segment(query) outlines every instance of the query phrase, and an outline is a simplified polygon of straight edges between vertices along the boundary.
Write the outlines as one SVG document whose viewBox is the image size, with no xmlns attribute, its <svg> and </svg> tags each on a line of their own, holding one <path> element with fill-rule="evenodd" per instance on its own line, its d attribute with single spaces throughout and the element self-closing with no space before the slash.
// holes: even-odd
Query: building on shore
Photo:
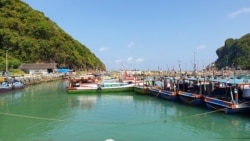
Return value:
<svg viewBox="0 0 250 141">
<path fill-rule="evenodd" d="M 24 71 L 25 73 L 30 74 L 44 74 L 53 73 L 57 71 L 57 63 L 33 63 L 27 64 L 29 63 L 24 63 L 20 65 L 19 68 L 20 69 Z"/>
</svg>

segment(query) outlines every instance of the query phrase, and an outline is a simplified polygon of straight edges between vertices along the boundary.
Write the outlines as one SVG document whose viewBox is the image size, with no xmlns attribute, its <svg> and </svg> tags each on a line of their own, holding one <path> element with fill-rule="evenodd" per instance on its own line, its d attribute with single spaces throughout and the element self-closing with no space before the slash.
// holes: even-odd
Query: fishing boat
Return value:
<svg viewBox="0 0 250 141">
<path fill-rule="evenodd" d="M 21 82 L 22 81 L 16 80 L 14 78 L 13 82 L 6 82 L 8 81 L 1 82 L 0 87 L 0 93 L 11 91 L 22 89 L 26 86 Z"/>
<path fill-rule="evenodd" d="M 154 87 L 150 87 L 149 90 L 149 94 L 152 96 L 158 97 L 159 96 L 159 92 L 162 90 L 159 89 Z"/>
<path fill-rule="evenodd" d="M 200 105 L 204 104 L 204 98 L 207 93 L 208 93 L 208 89 L 211 89 L 211 87 L 207 81 L 206 82 L 206 78 L 182 78 L 184 79 L 180 79 L 178 93 L 177 93 L 179 98 L 181 102 L 191 105 Z"/>
<path fill-rule="evenodd" d="M 18 80 L 15 80 L 13 81 L 11 86 L 12 86 L 14 90 L 17 90 L 25 88 L 25 86 L 22 82 Z"/>
<path fill-rule="evenodd" d="M 13 90 L 13 86 L 12 88 L 7 82 L 2 82 L 0 86 L 0 91 L 1 93 L 9 91 L 12 91 Z"/>
<path fill-rule="evenodd" d="M 134 90 L 134 84 L 130 83 L 120 82 L 115 79 L 105 80 L 104 80 L 101 82 L 91 82 L 83 83 L 80 81 L 73 79 L 75 80 L 73 80 L 69 82 L 69 86 L 67 88 L 67 92 L 70 94 L 76 94 L 76 93 L 80 94 L 91 93 L 98 93 L 115 92 L 133 92 Z"/>
<path fill-rule="evenodd" d="M 142 78 L 141 81 L 136 82 L 134 88 L 134 92 L 138 94 L 151 94 L 149 93 L 150 89 L 151 87 L 152 89 L 152 82 L 151 84 L 152 80 L 149 78 Z"/>
<path fill-rule="evenodd" d="M 165 77 L 162 82 L 162 80 L 155 82 L 156 86 L 153 87 L 155 88 L 150 89 L 150 95 L 157 96 L 160 98 L 172 101 L 176 101 L 178 99 L 177 94 L 176 83 L 177 85 L 176 81 L 177 82 L 175 78 L 167 77 Z"/>
<path fill-rule="evenodd" d="M 217 80 L 215 84 L 214 90 L 213 90 L 209 95 L 205 96 L 204 101 L 207 108 L 218 111 L 222 111 L 229 114 L 240 113 L 249 112 L 250 108 L 250 83 L 242 82 L 226 82 L 221 80 Z"/>
<path fill-rule="evenodd" d="M 160 98 L 172 101 L 176 101 L 178 99 L 177 92 L 177 91 L 162 90 L 160 90 L 159 93 L 159 95 L 158 95 Z"/>
<path fill-rule="evenodd" d="M 143 83 L 142 85 L 138 84 L 140 85 L 135 85 L 134 88 L 134 92 L 138 94 L 149 94 L 149 85 L 147 85 Z"/>
<path fill-rule="evenodd" d="M 9 75 L 8 69 L 8 65 L 7 61 L 8 62 L 7 58 L 8 60 L 7 54 L 8 56 L 8 48 L 6 51 L 6 58 L 5 62 L 6 61 L 5 77 L 1 77 L 0 80 L 0 93 L 5 92 L 16 90 L 21 89 L 23 89 L 25 85 L 19 80 L 18 81 L 15 77 L 11 77 L 10 81 L 8 78 L 10 78 Z"/>
</svg>

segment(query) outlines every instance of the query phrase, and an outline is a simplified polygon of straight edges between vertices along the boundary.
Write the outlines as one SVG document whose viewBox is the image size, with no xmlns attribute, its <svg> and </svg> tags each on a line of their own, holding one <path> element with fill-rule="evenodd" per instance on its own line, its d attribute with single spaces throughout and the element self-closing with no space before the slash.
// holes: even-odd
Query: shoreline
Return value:
<svg viewBox="0 0 250 141">
<path fill-rule="evenodd" d="M 11 76 L 7 77 L 7 81 L 12 81 L 14 79 L 21 81 L 24 85 L 28 85 L 39 84 L 44 82 L 48 82 L 52 81 L 61 80 L 63 79 L 64 74 L 24 74 L 26 75 L 18 76 Z"/>
<path fill-rule="evenodd" d="M 158 72 L 160 71 L 154 71 L 150 72 L 149 76 L 159 76 L 157 75 L 164 76 L 181 76 L 185 75 L 194 76 L 213 76 L 211 75 L 218 76 L 231 76 L 236 75 L 234 76 L 246 75 L 250 75 L 250 71 L 248 70 L 234 70 L 236 71 L 230 70 L 214 70 L 216 71 L 210 70 L 211 71 L 206 70 L 208 71 L 196 71 L 198 72 L 190 71 L 164 71 Z M 65 76 L 65 74 L 53 73 L 51 74 L 28 74 L 16 76 L 9 76 L 6 81 L 10 81 L 14 79 L 21 81 L 23 84 L 28 85 L 38 84 L 40 83 L 54 81 L 59 80 L 63 80 Z"/>
</svg>

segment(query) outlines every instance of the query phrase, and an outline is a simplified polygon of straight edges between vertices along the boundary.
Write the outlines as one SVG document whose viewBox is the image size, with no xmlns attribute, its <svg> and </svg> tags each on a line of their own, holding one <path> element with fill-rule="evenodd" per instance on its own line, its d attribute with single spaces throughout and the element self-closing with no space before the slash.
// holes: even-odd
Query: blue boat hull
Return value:
<svg viewBox="0 0 250 141">
<path fill-rule="evenodd" d="M 176 92 L 169 91 L 165 90 L 159 92 L 159 97 L 163 99 L 166 99 L 172 101 L 176 101 L 178 98 Z"/>
<path fill-rule="evenodd" d="M 206 107 L 209 109 L 211 109 L 217 111 L 222 111 L 228 114 L 229 114 L 246 113 L 250 111 L 250 106 L 249 102 L 244 102 L 236 104 L 237 103 L 222 100 L 214 98 L 208 97 L 207 97 L 204 99 Z"/>
<path fill-rule="evenodd" d="M 179 98 L 182 103 L 185 103 L 191 105 L 195 105 L 193 106 L 197 105 L 201 105 L 204 104 L 204 99 L 203 95 L 190 93 L 186 92 L 179 92 L 178 95 Z"/>
</svg>

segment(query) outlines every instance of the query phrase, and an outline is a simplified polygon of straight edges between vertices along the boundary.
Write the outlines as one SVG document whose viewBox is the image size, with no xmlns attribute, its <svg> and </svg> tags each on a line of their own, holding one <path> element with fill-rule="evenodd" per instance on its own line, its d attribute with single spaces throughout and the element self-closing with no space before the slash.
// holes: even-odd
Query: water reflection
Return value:
<svg viewBox="0 0 250 141">
<path fill-rule="evenodd" d="M 70 96 L 68 102 L 69 100 L 69 106 L 72 108 L 76 107 L 75 108 L 87 109 L 91 110 L 95 105 L 97 101 L 98 96 L 96 95 L 72 95 L 74 96 Z"/>
<path fill-rule="evenodd" d="M 123 102 L 133 102 L 133 95 L 131 94 L 125 93 L 125 95 L 117 94 L 92 94 L 74 95 L 69 95 L 69 106 L 73 108 L 88 109 L 90 110 L 96 107 L 101 105 L 105 102 L 109 102 L 112 103 L 112 101 Z M 95 105 L 98 104 L 98 101 L 100 105 Z"/>
<path fill-rule="evenodd" d="M 138 98 L 137 99 L 135 95 L 134 99 L 136 104 L 136 111 L 142 111 L 146 117 L 148 113 L 152 112 L 153 115 L 159 115 L 159 117 L 156 117 L 154 122 L 151 123 L 160 124 L 159 130 L 168 131 L 170 135 L 172 131 L 169 132 L 169 127 L 173 128 L 173 130 L 177 131 L 182 131 L 182 136 L 190 136 L 189 134 L 196 135 L 194 134 L 199 134 L 204 137 L 207 137 L 208 139 L 225 140 L 234 138 L 235 139 L 245 138 L 246 139 L 250 139 L 249 130 L 250 132 L 250 126 L 249 115 L 230 115 L 224 114 L 220 112 L 212 112 L 204 108 L 200 107 L 189 106 L 181 103 L 163 100 L 159 100 L 152 97 L 150 100 L 143 101 L 137 102 Z M 151 124 L 149 122 L 144 124 Z M 173 132 L 172 134 L 177 134 Z"/>
<path fill-rule="evenodd" d="M 205 114 L 201 115 L 193 116 L 189 118 L 184 118 L 180 120 L 176 120 L 176 122 L 180 122 L 191 130 L 196 132 L 198 131 L 206 134 L 206 136 L 210 135 L 214 138 L 222 138 L 226 139 L 237 138 L 249 138 L 249 128 L 250 122 L 245 118 L 241 116 L 237 116 L 237 117 L 230 115 L 224 115 L 220 113 L 212 113 L 208 114 Z"/>
<path fill-rule="evenodd" d="M 186 105 L 181 103 L 164 100 L 153 96 L 137 95 L 132 93 L 99 94 L 81 95 L 67 95 L 65 88 L 65 82 L 53 82 L 26 87 L 24 90 L 8 93 L 0 95 L 0 112 L 5 114 L 0 114 L 0 140 L 30 140 L 31 138 L 35 140 L 65 140 L 65 137 L 70 135 L 76 140 L 85 139 L 94 140 L 93 137 L 97 140 L 103 140 L 109 137 L 123 139 L 123 135 L 130 135 L 127 140 L 135 140 L 136 136 L 140 140 L 164 140 L 167 138 L 171 140 L 177 140 L 175 139 L 186 140 L 190 139 L 197 140 L 223 140 L 245 138 L 249 138 L 250 125 L 249 115 L 227 115 L 220 112 L 211 112 L 205 108 Z M 95 134 L 98 130 L 98 136 Z M 151 133 L 146 136 L 145 133 Z M 10 115 L 11 114 L 16 114 L 16 116 Z M 193 139 L 194 135 L 197 138 Z"/>
<path fill-rule="evenodd" d="M 246 138 L 250 139 L 249 130 L 250 132 L 250 126 L 249 115 L 230 115 L 224 114 L 220 112 L 214 112 L 208 111 L 205 109 L 200 108 L 196 107 L 192 107 L 176 103 L 173 104 L 176 106 L 174 106 L 170 104 L 171 106 L 165 104 L 166 107 L 162 108 L 161 107 L 163 106 L 158 106 L 163 112 L 160 117 L 160 123 L 162 123 L 166 124 L 165 130 L 169 129 L 168 125 L 173 125 L 177 126 L 178 130 L 184 130 L 182 131 L 188 130 L 188 132 L 183 132 L 182 135 L 185 136 L 189 136 L 190 132 L 193 134 L 200 134 L 205 137 L 210 137 L 213 139 L 223 139 L 221 140 L 236 138 L 234 139 Z"/>
</svg>

